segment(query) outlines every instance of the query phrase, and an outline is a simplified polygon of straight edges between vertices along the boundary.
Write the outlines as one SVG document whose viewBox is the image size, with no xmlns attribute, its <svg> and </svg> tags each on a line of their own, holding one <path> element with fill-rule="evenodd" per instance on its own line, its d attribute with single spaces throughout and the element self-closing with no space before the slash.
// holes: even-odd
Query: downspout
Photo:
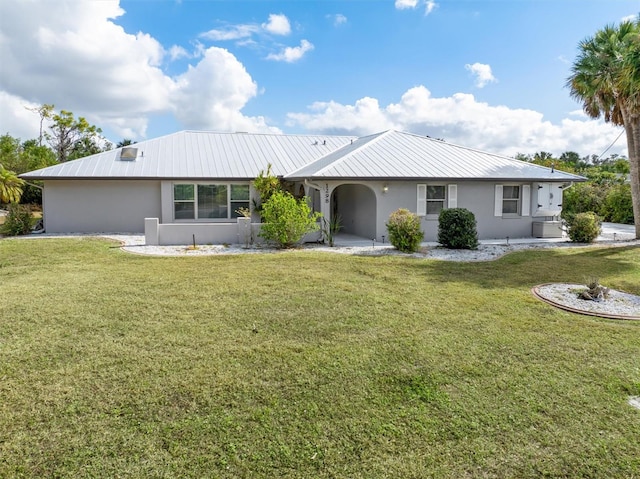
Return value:
<svg viewBox="0 0 640 479">
<path fill-rule="evenodd" d="M 563 184 L 562 191 L 563 195 L 562 200 L 562 208 L 564 208 L 564 192 L 568 189 L 574 186 L 574 182 L 572 180 L 571 182 Z M 564 232 L 568 233 L 565 223 L 561 216 L 559 216 L 559 218 L 561 222 L 561 227 Z"/>
<path fill-rule="evenodd" d="M 25 181 L 25 184 L 39 189 L 42 190 L 44 190 L 44 188 L 38 185 Z"/>
</svg>

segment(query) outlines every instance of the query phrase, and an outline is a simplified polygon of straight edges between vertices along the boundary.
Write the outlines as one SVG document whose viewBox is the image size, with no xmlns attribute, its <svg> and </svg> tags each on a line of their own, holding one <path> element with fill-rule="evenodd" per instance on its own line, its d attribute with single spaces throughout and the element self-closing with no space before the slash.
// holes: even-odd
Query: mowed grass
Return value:
<svg viewBox="0 0 640 479">
<path fill-rule="evenodd" d="M 545 282 L 577 282 L 594 275 L 609 287 L 640 295 L 640 247 L 544 250 L 515 253 L 493 262 L 464 264 L 397 257 L 363 257 L 307 252 L 231 256 L 166 258 L 131 255 L 120 251 L 115 243 L 96 239 L 0 240 L 0 477 L 142 477 L 285 478 L 640 477 L 640 411 L 627 404 L 630 395 L 640 395 L 640 323 L 607 320 L 562 312 L 532 297 L 530 287 Z"/>
</svg>

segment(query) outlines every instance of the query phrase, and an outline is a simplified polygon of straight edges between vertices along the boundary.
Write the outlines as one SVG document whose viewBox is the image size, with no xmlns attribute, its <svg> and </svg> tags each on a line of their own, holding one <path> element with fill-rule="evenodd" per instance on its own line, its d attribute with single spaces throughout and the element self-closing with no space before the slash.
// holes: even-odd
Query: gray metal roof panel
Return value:
<svg viewBox="0 0 640 479">
<path fill-rule="evenodd" d="M 363 138 L 289 175 L 289 178 L 304 177 L 315 179 L 338 179 L 342 178 L 357 179 L 444 179 L 484 179 L 505 180 L 584 181 L 583 177 L 498 155 L 479 151 L 426 137 L 398 131 L 390 130 L 383 133 Z"/>
<path fill-rule="evenodd" d="M 368 179 L 466 179 L 584 181 L 582 177 L 501 156 L 451 144 L 422 136 L 390 130 L 360 138 L 340 136 L 224 133 L 184 131 L 132 145 L 139 150 L 135 161 L 120 161 L 120 149 L 113 150 L 27 173 L 20 176 L 27 179 L 146 179 L 253 179 L 271 163 L 274 175 L 292 178 L 327 179 L 331 178 Z"/>
<path fill-rule="evenodd" d="M 192 179 L 203 178 L 247 179 L 254 178 L 271 163 L 273 174 L 283 176 L 290 171 L 298 169 L 350 143 L 352 137 L 313 135 L 290 135 L 226 133 L 184 131 L 154 139 L 140 142 L 131 146 L 138 149 L 138 156 L 135 161 L 120 161 L 120 148 L 27 173 L 21 176 L 27 179 L 57 179 L 86 178 L 103 179 L 188 178 Z"/>
</svg>

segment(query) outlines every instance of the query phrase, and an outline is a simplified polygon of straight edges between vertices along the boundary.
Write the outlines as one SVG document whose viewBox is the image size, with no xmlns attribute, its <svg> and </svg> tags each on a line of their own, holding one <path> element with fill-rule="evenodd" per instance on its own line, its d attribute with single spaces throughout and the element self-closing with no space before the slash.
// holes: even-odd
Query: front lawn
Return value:
<svg viewBox="0 0 640 479">
<path fill-rule="evenodd" d="M 115 477 L 325 478 L 598 477 L 640 477 L 640 411 L 627 404 L 629 396 L 640 395 L 640 322 L 611 321 L 563 312 L 533 298 L 530 287 L 545 282 L 577 282 L 594 275 L 606 286 L 640 295 L 640 247 L 560 249 L 514 253 L 494 262 L 465 264 L 397 257 L 361 257 L 309 252 L 208 257 L 146 257 L 123 253 L 114 242 L 94 239 L 0 240 L 0 477 L 110 478 Z"/>
</svg>

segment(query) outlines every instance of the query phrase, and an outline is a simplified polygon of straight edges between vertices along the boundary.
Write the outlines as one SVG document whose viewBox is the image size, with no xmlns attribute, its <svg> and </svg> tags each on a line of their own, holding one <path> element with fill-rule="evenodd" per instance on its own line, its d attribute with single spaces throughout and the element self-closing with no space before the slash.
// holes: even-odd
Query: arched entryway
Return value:
<svg viewBox="0 0 640 479">
<path fill-rule="evenodd" d="M 369 239 L 376 238 L 376 197 L 374 191 L 367 186 L 358 184 L 345 184 L 339 186 L 333 190 L 331 197 L 331 215 L 339 215 L 342 227 L 340 232 L 357 236 Z"/>
</svg>

